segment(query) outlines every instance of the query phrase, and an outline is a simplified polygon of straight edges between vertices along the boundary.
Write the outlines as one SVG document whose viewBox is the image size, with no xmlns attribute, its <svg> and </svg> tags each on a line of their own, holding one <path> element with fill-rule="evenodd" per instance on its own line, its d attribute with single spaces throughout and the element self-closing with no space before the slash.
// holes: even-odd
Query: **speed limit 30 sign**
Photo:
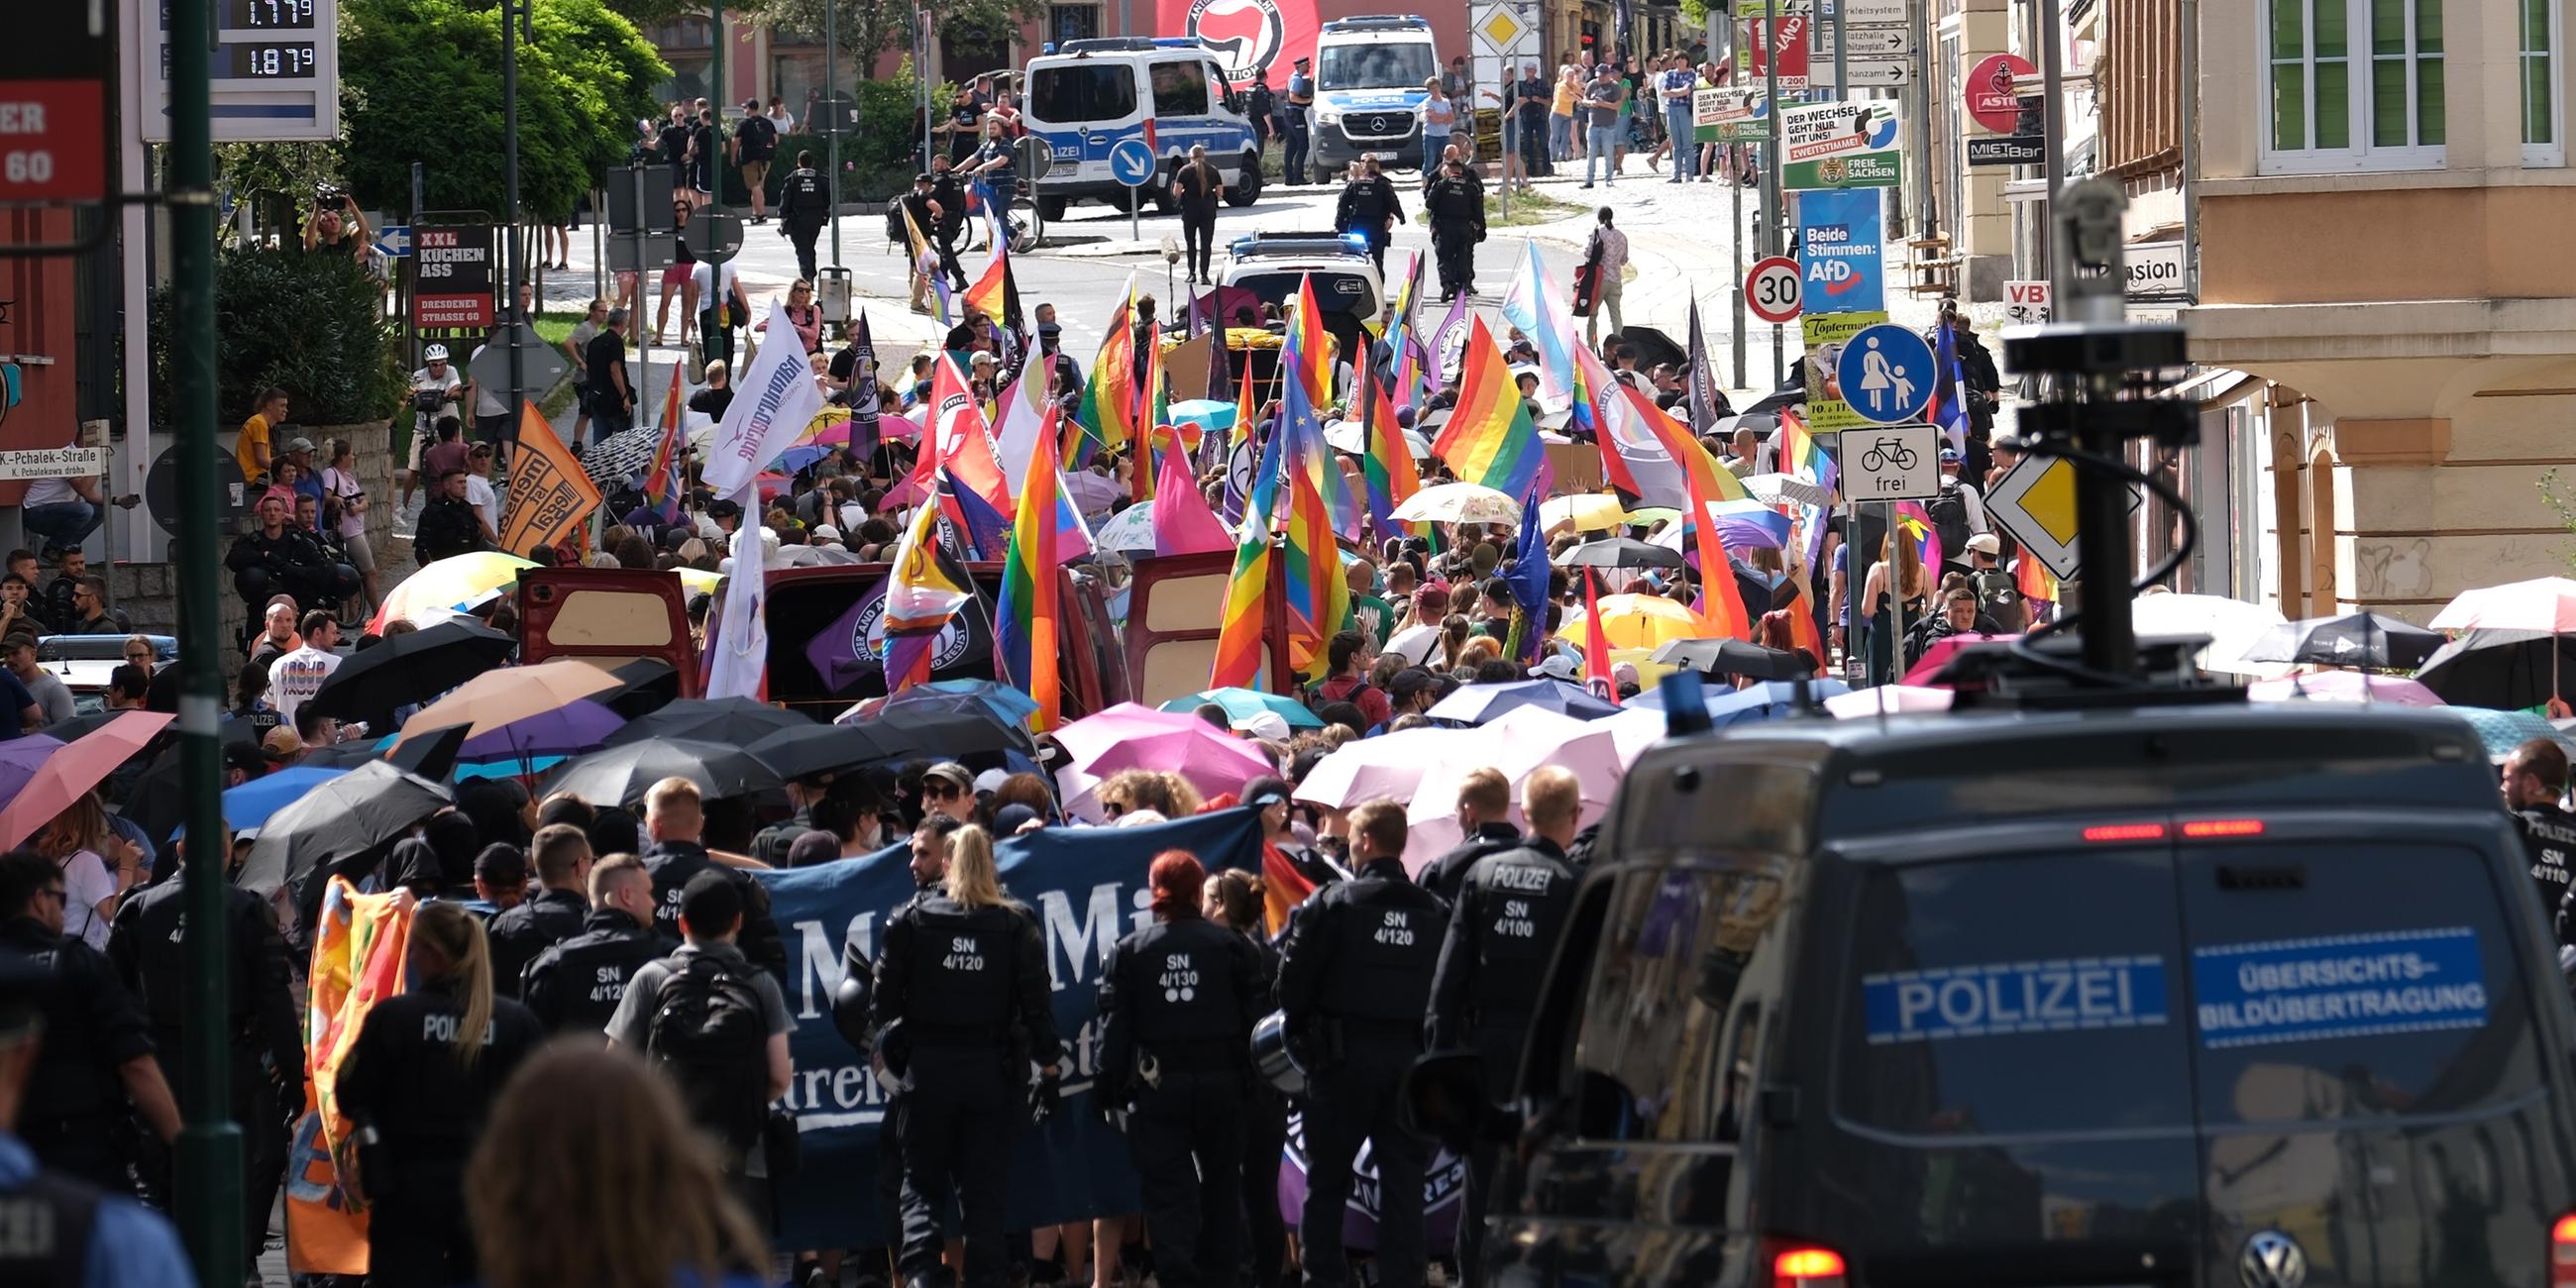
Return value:
<svg viewBox="0 0 2576 1288">
<path fill-rule="evenodd" d="M 1795 260 L 1785 256 L 1771 256 L 1758 261 L 1749 269 L 1743 288 L 1749 308 L 1762 321 L 1779 324 L 1795 320 L 1801 314 L 1802 274 Z"/>
</svg>

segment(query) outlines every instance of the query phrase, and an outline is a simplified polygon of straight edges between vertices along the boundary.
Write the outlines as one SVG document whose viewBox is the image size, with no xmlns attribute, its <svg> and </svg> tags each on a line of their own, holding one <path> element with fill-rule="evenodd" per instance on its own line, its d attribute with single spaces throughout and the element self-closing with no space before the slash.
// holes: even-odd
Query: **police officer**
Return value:
<svg viewBox="0 0 2576 1288">
<path fill-rule="evenodd" d="M 104 957 L 77 936 L 64 936 L 66 889 L 64 875 L 51 860 L 29 850 L 11 850 L 0 859 L 0 944 L 52 973 L 54 985 L 43 1006 L 47 1037 L 26 1090 L 16 1129 L 44 1166 L 105 1189 L 125 1189 L 124 1164 L 113 1145 L 127 1099 L 166 1145 L 180 1126 L 174 1100 L 155 1060 L 145 1018 Z"/>
<path fill-rule="evenodd" d="M 1400 198 L 1394 186 L 1381 172 L 1381 163 L 1375 153 L 1363 156 L 1359 169 L 1338 198 L 1334 228 L 1341 233 L 1360 232 L 1368 238 L 1371 254 L 1378 268 L 1382 271 L 1392 227 L 1404 219 Z"/>
<path fill-rule="evenodd" d="M 524 970 L 517 985 L 522 1001 L 550 1033 L 579 1034 L 596 1043 L 621 1000 L 627 985 L 644 964 L 668 956 L 678 945 L 655 930 L 652 879 L 639 858 L 621 853 L 592 865 L 588 874 L 589 908 L 577 934 L 542 950 Z"/>
<path fill-rule="evenodd" d="M 2531 859 L 2531 874 L 2543 906 L 2557 915 L 2559 941 L 2570 942 L 2569 899 L 2572 853 L 2576 851 L 2576 817 L 2562 807 L 2570 770 L 2569 758 L 2563 746 L 2547 738 L 2534 738 L 2516 747 L 2501 766 L 2499 784 L 2507 809 L 2513 813 Z"/>
<path fill-rule="evenodd" d="M 460 903 L 437 901 L 421 904 L 411 920 L 406 948 L 407 990 L 370 1008 L 339 1069 L 335 1086 L 340 1108 L 354 1126 L 356 1184 L 370 1203 L 367 1233 L 371 1288 L 450 1284 L 474 1279 L 475 1263 L 462 1194 L 465 1166 L 500 1089 L 520 1062 L 544 1042 L 544 1030 L 523 1005 L 493 993 L 486 932 Z"/>
<path fill-rule="evenodd" d="M 97 1284 L 183 1284 L 193 1282 L 193 1271 L 168 1222 L 128 1199 L 111 1196 L 65 1172 L 40 1168 L 34 1154 L 14 1131 L 26 1113 L 47 1042 L 46 1019 L 58 981 L 49 969 L 12 950 L 0 948 L 0 1232 L 0 1283 L 19 1288 L 84 1288 Z M 0 875 L 0 887 L 35 873 Z"/>
<path fill-rule="evenodd" d="M 903 1100 L 896 1131 L 904 1161 L 903 1236 L 899 1265 L 907 1286 L 944 1284 L 942 1219 L 954 1197 L 965 1241 L 964 1288 L 999 1288 L 1009 1259 L 1003 1240 L 1011 1127 L 1026 1120 L 1022 1106 L 1029 1062 L 1041 1065 L 1040 1097 L 1050 1101 L 1061 1074 L 1061 1048 L 1053 1022 L 1046 950 L 1037 922 L 1026 909 L 1007 900 L 997 880 L 990 837 L 980 827 L 967 824 L 950 836 L 943 891 L 920 893 L 888 919 L 872 1008 L 877 1028 L 904 1025 L 886 1064 L 900 1069 Z M 1027 1054 L 1014 1049 L 1010 1036 L 1015 1025 L 1026 1029 Z"/>
<path fill-rule="evenodd" d="M 938 203 L 940 214 L 935 226 L 924 230 L 932 241 L 941 271 L 951 279 L 953 290 L 963 291 L 969 284 L 957 254 L 957 242 L 966 225 L 966 203 L 964 190 L 949 158 L 943 155 L 933 160 L 931 197 Z"/>
<path fill-rule="evenodd" d="M 586 889 L 592 854 L 585 832 L 570 824 L 553 824 L 539 830 L 530 842 L 529 850 L 541 888 L 539 893 L 492 917 L 489 927 L 495 985 L 505 996 L 520 996 L 523 972 L 544 950 L 581 932 L 589 907 Z"/>
<path fill-rule="evenodd" d="M 1293 62 L 1293 69 L 1286 86 L 1283 108 L 1284 125 L 1283 164 L 1287 185 L 1298 186 L 1305 185 L 1310 143 L 1310 112 L 1314 99 L 1314 82 L 1308 57 L 1298 57 Z"/>
<path fill-rule="evenodd" d="M 833 202 L 826 180 L 814 167 L 814 155 L 809 149 L 798 152 L 796 168 L 783 181 L 778 212 L 781 230 L 790 240 L 795 250 L 801 279 L 812 282 L 817 276 L 816 244 L 819 234 L 831 217 Z"/>
<path fill-rule="evenodd" d="M 900 1123 L 902 1113 L 901 1064 L 888 1068 L 884 1047 L 891 1040 L 878 1028 L 872 1013 L 876 968 L 855 932 L 844 941 L 844 979 L 864 981 L 860 989 L 835 991 L 834 1022 L 851 1044 L 869 1053 L 876 1069 L 892 1075 L 895 1084 L 885 1095 L 883 1122 Z M 951 837 L 965 825 L 947 814 L 927 814 L 911 836 L 909 869 L 918 895 L 939 890 L 944 885 Z M 877 1198 L 885 1245 L 891 1252 L 902 1246 L 903 1160 L 899 1147 L 878 1149 Z M 862 1012 L 845 1016 L 845 998 Z"/>
<path fill-rule="evenodd" d="M 1233 1288 L 1239 1263 L 1242 1212 L 1241 1169 L 1249 1083 L 1249 1039 L 1260 1010 L 1261 957 L 1244 935 L 1208 921 L 1203 912 L 1206 869 L 1186 851 L 1159 854 L 1148 871 L 1156 924 L 1123 938 L 1111 951 L 1097 987 L 1102 1021 L 1099 1089 L 1103 1106 L 1134 1105 L 1127 1133 L 1141 1183 L 1147 1232 L 1156 1252 L 1157 1277 L 1166 1288 Z"/>
<path fill-rule="evenodd" d="M 1576 879 L 1565 857 L 1580 823 L 1580 784 L 1570 770 L 1546 765 L 1533 772 L 1522 784 L 1521 808 L 1532 829 L 1526 845 L 1493 853 L 1473 863 L 1464 876 L 1433 978 L 1428 1030 L 1429 1046 L 1436 1051 L 1470 1046 L 1480 1057 L 1484 1084 L 1496 1099 L 1508 1098 L 1543 974 L 1571 904 Z M 1478 1283 L 1484 1208 L 1496 1152 L 1491 1143 L 1479 1142 L 1469 1158 L 1455 1249 L 1463 1283 Z"/>
<path fill-rule="evenodd" d="M 1378 1262 L 1382 1284 L 1404 1286 L 1424 1283 L 1425 1249 L 1423 1185 L 1427 1149 L 1398 1122 L 1401 1079 L 1420 1052 L 1431 978 L 1447 922 L 1446 905 L 1407 878 L 1401 860 L 1407 834 L 1403 805 L 1372 800 L 1349 815 L 1355 879 L 1330 885 L 1304 903 L 1283 944 L 1277 996 L 1291 1030 L 1303 1041 L 1311 1064 L 1304 1124 L 1308 1186 L 1299 1228 L 1306 1284 L 1338 1288 L 1349 1279 L 1342 1229 L 1353 1164 L 1364 1140 L 1370 1141 L 1380 1189 Z"/>
<path fill-rule="evenodd" d="M 680 897 L 690 878 L 709 870 L 727 873 L 741 889 L 744 910 L 738 944 L 747 959 L 782 981 L 786 979 L 786 952 L 771 914 L 767 889 L 743 870 L 731 868 L 714 860 L 700 842 L 704 821 L 700 790 L 692 780 L 676 776 L 658 781 L 646 794 L 645 832 L 650 842 L 642 858 L 653 879 L 656 927 L 675 940 L 681 935 L 678 923 Z"/>
<path fill-rule="evenodd" d="M 1469 173 L 1464 162 L 1453 155 L 1443 161 L 1434 180 L 1427 186 L 1423 200 L 1431 220 L 1431 229 L 1444 301 L 1472 292 L 1474 281 L 1474 247 L 1486 237 L 1485 203 L 1481 182 Z"/>
<path fill-rule="evenodd" d="M 225 886 L 229 984 L 224 1029 L 229 1055 L 230 1117 L 244 1133 L 246 1251 L 255 1259 L 264 1243 L 270 1211 L 285 1168 L 289 1144 L 284 1104 L 301 1105 L 304 1052 L 299 1017 L 291 994 L 288 952 L 269 902 L 248 889 Z M 167 1082 L 180 1052 L 194 958 L 187 945 L 184 879 L 175 877 L 134 892 L 121 905 L 111 927 L 106 954 L 122 984 L 141 1001 Z M 147 1137 L 142 1149 L 146 1191 L 166 1206 L 171 1193 L 168 1151 Z M 230 873 L 238 867 L 227 847 L 216 855 Z M 187 860 L 185 842 L 179 844 L 181 869 Z"/>
<path fill-rule="evenodd" d="M 1522 845 L 1521 831 L 1510 822 L 1511 786 L 1499 770 L 1483 766 L 1464 775 L 1457 790 L 1455 816 L 1464 840 L 1423 868 L 1419 882 L 1448 902 L 1455 902 L 1469 870 L 1481 858 Z"/>
</svg>

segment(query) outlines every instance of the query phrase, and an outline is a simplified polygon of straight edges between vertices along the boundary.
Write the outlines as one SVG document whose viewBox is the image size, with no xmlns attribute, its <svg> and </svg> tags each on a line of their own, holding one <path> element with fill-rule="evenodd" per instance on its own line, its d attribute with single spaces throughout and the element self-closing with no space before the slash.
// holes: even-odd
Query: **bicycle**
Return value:
<svg viewBox="0 0 2576 1288">
<path fill-rule="evenodd" d="M 1873 474 L 1892 468 L 1897 471 L 1910 471 L 1916 463 L 1917 454 L 1900 440 L 1880 439 L 1865 452 L 1862 461 L 1863 468 Z"/>
<path fill-rule="evenodd" d="M 1004 213 L 1002 222 L 1008 230 L 1008 246 L 1011 253 L 1023 254 L 1032 252 L 1044 245 L 1045 218 L 1033 196 L 1033 185 L 1027 179 L 1017 179 L 1014 185 L 1013 196 Z M 988 231 L 982 247 L 990 251 L 990 235 Z"/>
</svg>

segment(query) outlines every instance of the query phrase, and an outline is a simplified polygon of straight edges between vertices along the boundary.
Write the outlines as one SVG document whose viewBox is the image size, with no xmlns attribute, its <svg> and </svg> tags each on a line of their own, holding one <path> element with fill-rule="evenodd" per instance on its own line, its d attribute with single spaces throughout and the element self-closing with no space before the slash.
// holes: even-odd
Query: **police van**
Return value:
<svg viewBox="0 0 2576 1288">
<path fill-rule="evenodd" d="M 2108 709 L 2017 709 L 1879 720 L 1793 719 L 1667 740 L 1635 762 L 1612 808 L 1540 997 L 1516 1089 L 1481 1086 L 1472 1056 L 1429 1058 L 1411 1084 L 1417 1120 L 1458 1140 L 1480 1116 L 1459 1107 L 1522 1097 L 1480 1119 L 1502 1150 L 1483 1249 L 1491 1283 L 2265 1288 L 2455 1284 L 2557 1286 L 2576 1280 L 2576 1025 L 2523 856 L 2475 734 L 2443 714 L 2197 702 Z"/>
<path fill-rule="evenodd" d="M 1419 168 L 1423 163 L 1422 107 L 1429 96 L 1424 84 L 1442 71 L 1429 22 L 1420 16 L 1378 15 L 1334 20 L 1320 25 L 1315 58 L 1315 89 L 1310 143 L 1312 162 L 1328 174 L 1337 173 L 1363 155 L 1373 154 L 1398 167 Z M 1458 105 L 1462 118 L 1472 105 Z"/>
<path fill-rule="evenodd" d="M 1090 198 L 1127 210 L 1138 192 L 1120 183 L 1110 169 L 1110 151 L 1124 139 L 1142 139 L 1157 159 L 1154 177 L 1142 191 L 1159 212 L 1176 206 L 1168 185 L 1193 145 L 1203 145 L 1226 186 L 1229 205 L 1251 206 L 1262 186 L 1258 141 L 1241 95 L 1230 86 L 1219 62 L 1200 40 L 1186 38 L 1097 38 L 1052 45 L 1028 64 L 1024 124 L 1048 149 L 1052 164 L 1033 185 L 1042 218 L 1058 220 L 1071 202 Z"/>
</svg>

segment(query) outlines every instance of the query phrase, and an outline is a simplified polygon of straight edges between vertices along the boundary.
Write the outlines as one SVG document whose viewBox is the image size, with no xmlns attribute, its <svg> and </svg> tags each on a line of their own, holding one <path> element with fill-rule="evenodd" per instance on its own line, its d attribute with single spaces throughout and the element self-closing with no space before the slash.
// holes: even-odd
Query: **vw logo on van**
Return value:
<svg viewBox="0 0 2576 1288">
<path fill-rule="evenodd" d="M 2308 1265 L 2302 1248 L 2292 1237 L 2275 1228 L 2255 1232 L 2246 1241 L 2239 1258 L 2238 1269 L 2243 1288 L 2302 1288 L 2308 1276 Z"/>
</svg>

